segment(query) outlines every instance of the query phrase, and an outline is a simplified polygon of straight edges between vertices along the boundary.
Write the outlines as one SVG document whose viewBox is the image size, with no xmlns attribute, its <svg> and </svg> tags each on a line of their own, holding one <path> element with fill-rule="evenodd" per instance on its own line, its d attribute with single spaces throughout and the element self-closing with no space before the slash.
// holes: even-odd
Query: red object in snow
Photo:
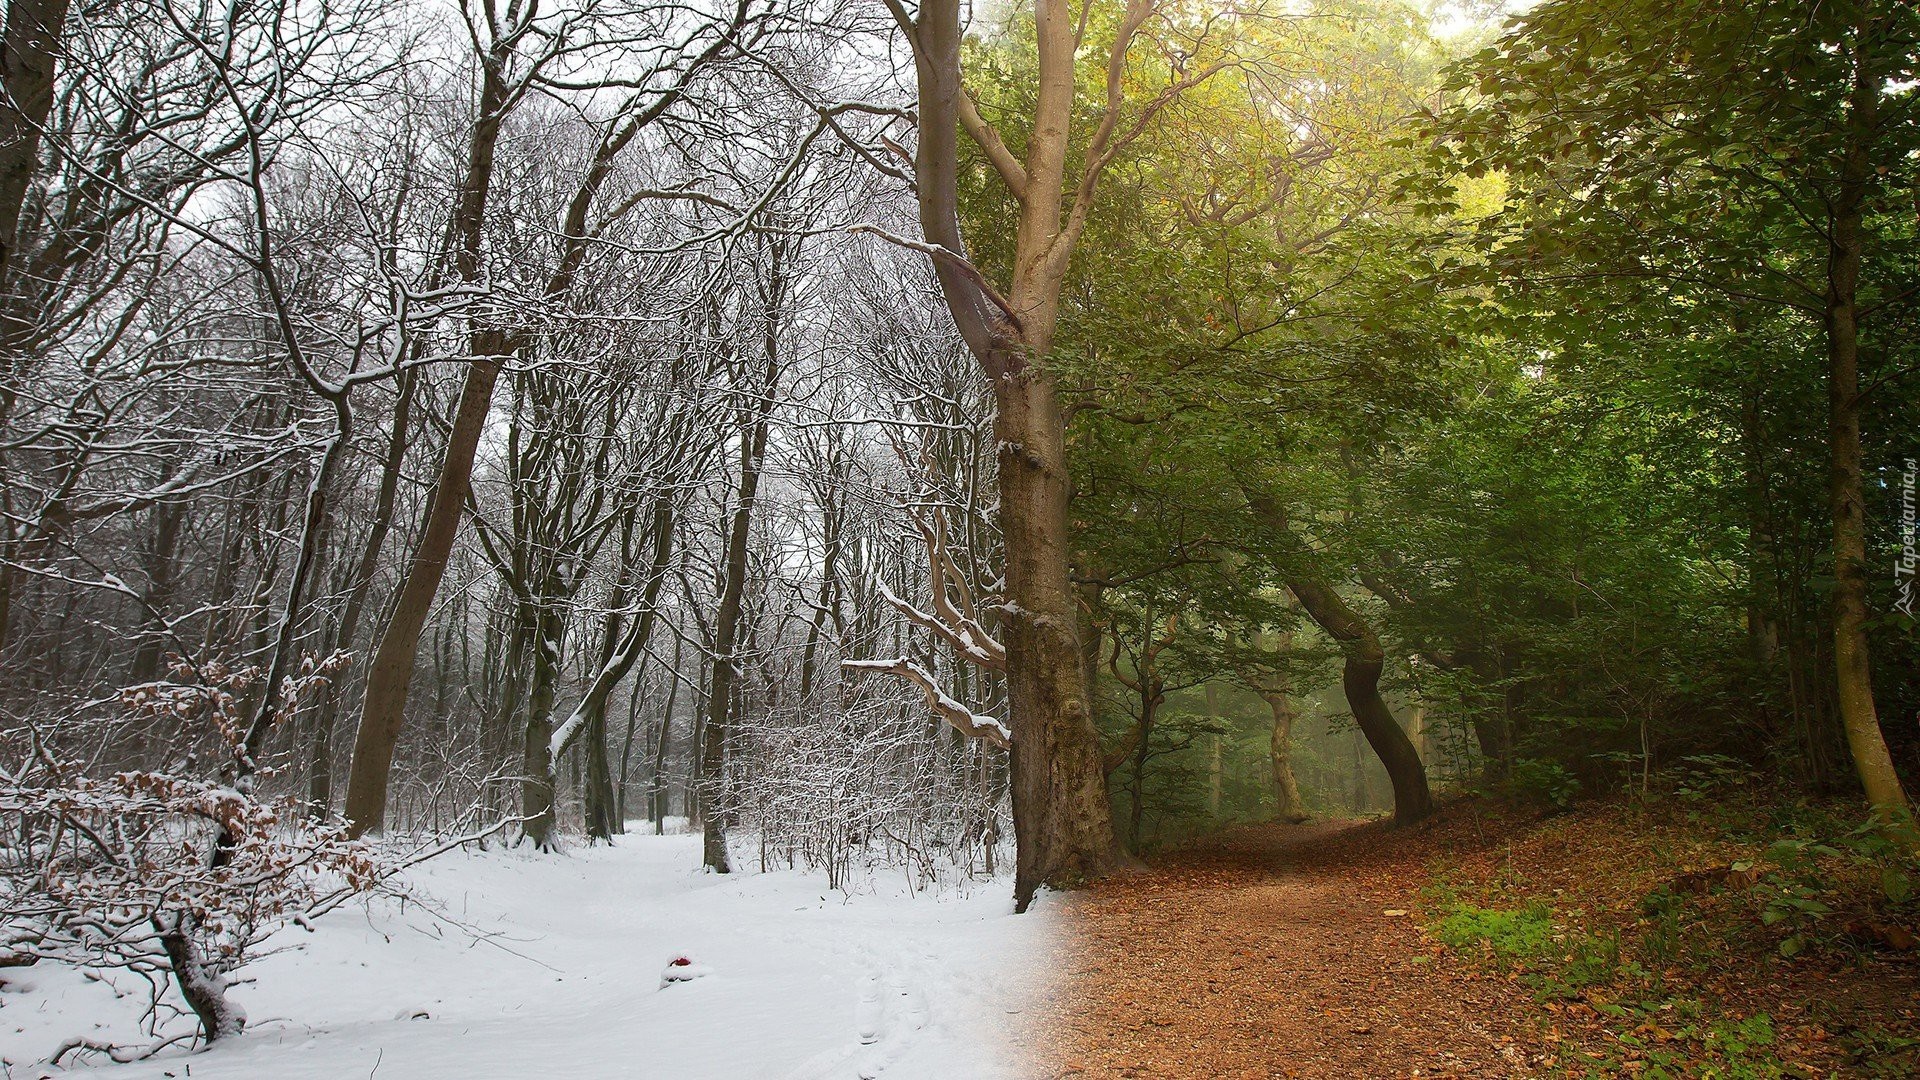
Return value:
<svg viewBox="0 0 1920 1080">
<path fill-rule="evenodd" d="M 689 958 L 682 956 L 674 958 L 671 962 L 671 966 L 690 966 L 692 962 Z"/>
</svg>

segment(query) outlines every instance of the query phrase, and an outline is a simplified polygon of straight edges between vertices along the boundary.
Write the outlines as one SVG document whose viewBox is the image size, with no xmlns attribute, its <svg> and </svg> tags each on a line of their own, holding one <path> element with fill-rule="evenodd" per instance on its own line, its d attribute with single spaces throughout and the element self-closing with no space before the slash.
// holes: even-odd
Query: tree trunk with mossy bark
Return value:
<svg viewBox="0 0 1920 1080">
<path fill-rule="evenodd" d="M 1070 886 L 1098 878 L 1113 868 L 1117 857 L 1103 763 L 1083 666 L 1076 606 L 1068 571 L 1068 485 L 1064 445 L 1064 423 L 1053 381 L 1030 368 L 996 380 L 996 433 L 999 439 L 1000 520 L 1005 546 L 1008 607 L 1001 625 L 1007 656 L 1008 703 L 1012 730 L 1011 763 L 1016 845 L 1016 904 L 1023 909 L 1040 885 Z"/>
</svg>

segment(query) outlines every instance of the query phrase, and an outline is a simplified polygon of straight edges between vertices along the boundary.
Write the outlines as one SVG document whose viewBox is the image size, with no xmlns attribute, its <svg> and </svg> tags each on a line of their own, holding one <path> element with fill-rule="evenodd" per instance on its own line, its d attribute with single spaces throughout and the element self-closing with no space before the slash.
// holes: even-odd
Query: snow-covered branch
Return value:
<svg viewBox="0 0 1920 1080">
<path fill-rule="evenodd" d="M 1010 746 L 1012 738 L 1011 730 L 998 718 L 976 713 L 944 691 L 931 673 L 910 658 L 902 657 L 891 660 L 848 660 L 842 662 L 842 668 L 849 671 L 882 672 L 894 675 L 916 685 L 924 692 L 929 708 L 944 721 L 967 736 L 982 739 L 1004 748 Z"/>
</svg>

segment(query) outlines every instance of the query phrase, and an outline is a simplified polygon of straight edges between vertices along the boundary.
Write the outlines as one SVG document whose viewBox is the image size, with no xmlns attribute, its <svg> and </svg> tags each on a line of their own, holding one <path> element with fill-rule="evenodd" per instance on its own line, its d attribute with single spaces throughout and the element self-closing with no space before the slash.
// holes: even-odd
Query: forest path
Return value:
<svg viewBox="0 0 1920 1080">
<path fill-rule="evenodd" d="M 1064 993 L 1054 998 L 1045 1025 L 1052 1041 L 1044 1077 L 1271 1078 L 1501 1077 L 1527 1074 L 1521 1048 L 1502 1038 L 1503 1018 L 1529 999 L 1502 981 L 1460 979 L 1436 961 L 1410 910 L 1433 852 L 1416 832 L 1389 830 L 1384 823 L 1329 822 L 1300 826 L 1277 824 L 1240 828 L 1155 859 L 1145 870 L 1116 877 L 1067 900 L 1063 929 L 1068 937 Z"/>
</svg>

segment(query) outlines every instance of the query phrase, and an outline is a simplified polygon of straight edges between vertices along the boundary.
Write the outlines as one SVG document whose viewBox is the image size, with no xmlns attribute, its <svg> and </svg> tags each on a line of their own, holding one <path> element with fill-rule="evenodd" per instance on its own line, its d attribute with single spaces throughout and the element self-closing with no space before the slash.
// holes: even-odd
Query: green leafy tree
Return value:
<svg viewBox="0 0 1920 1080">
<path fill-rule="evenodd" d="M 1532 309 L 1603 341 L 1611 319 L 1642 319 L 1659 303 L 1692 308 L 1695 327 L 1730 318 L 1736 327 L 1785 318 L 1807 328 L 1820 345 L 1826 385 L 1827 514 L 1831 528 L 1831 674 L 1840 721 L 1866 796 L 1884 818 L 1904 816 L 1908 804 L 1881 729 L 1871 676 L 1866 457 L 1861 431 L 1871 402 L 1888 399 L 1915 367 L 1910 328 L 1916 284 L 1912 203 L 1920 123 L 1915 91 L 1920 11 L 1896 0 L 1846 0 L 1838 3 L 1606 0 L 1542 5 L 1518 20 L 1498 42 L 1457 70 L 1449 87 L 1456 102 L 1437 118 L 1444 177 L 1502 175 L 1511 188 L 1505 210 L 1481 221 L 1477 260 L 1462 264 L 1467 277 L 1483 283 L 1549 289 L 1551 300 Z"/>
</svg>

